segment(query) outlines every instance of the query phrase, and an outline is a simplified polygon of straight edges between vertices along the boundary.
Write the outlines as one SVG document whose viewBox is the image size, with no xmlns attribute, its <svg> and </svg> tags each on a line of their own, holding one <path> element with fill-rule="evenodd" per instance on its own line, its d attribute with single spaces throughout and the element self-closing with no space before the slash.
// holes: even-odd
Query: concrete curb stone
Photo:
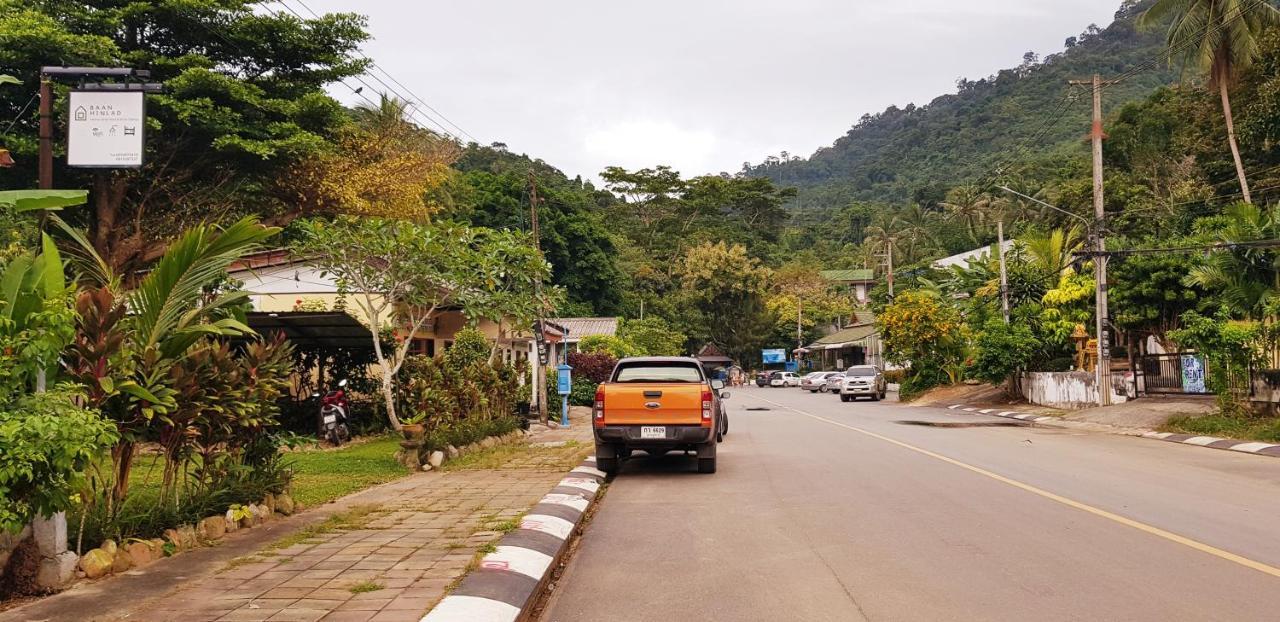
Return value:
<svg viewBox="0 0 1280 622">
<path fill-rule="evenodd" d="M 1149 431 L 1129 435 L 1131 436 L 1203 447 L 1280 458 L 1280 444 L 1275 444 L 1251 441 L 1244 441 L 1206 436 Z M 1067 427 L 1055 424 L 1059 419 L 1055 417 L 1037 415 L 993 408 L 983 408 L 968 406 L 961 404 L 953 404 L 946 408 L 950 410 L 958 410 L 966 413 L 1002 417 L 1056 427 Z"/>
<path fill-rule="evenodd" d="M 527 616 L 560 559 L 564 555 L 573 532 L 579 527 L 589 507 L 596 499 L 607 474 L 595 468 L 595 457 L 588 457 L 582 465 L 573 469 L 522 518 L 519 526 L 498 541 L 495 551 L 484 556 L 475 570 L 462 579 L 458 587 L 422 618 L 422 622 L 514 622 Z"/>
</svg>

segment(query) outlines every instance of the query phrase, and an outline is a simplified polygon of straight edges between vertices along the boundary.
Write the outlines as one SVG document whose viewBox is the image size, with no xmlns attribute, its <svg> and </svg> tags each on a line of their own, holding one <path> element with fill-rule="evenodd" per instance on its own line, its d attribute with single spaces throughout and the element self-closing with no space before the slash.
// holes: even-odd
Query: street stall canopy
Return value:
<svg viewBox="0 0 1280 622">
<path fill-rule="evenodd" d="M 344 312 L 322 312 L 294 311 L 290 312 L 251 312 L 247 314 L 247 324 L 262 336 L 269 336 L 276 333 L 283 333 L 288 340 L 301 348 L 372 349 L 372 332 L 355 318 Z"/>
<path fill-rule="evenodd" d="M 721 368 L 730 366 L 734 362 L 731 358 L 727 356 L 714 344 L 708 343 L 703 346 L 697 353 L 696 358 L 705 366 L 711 368 Z"/>
</svg>

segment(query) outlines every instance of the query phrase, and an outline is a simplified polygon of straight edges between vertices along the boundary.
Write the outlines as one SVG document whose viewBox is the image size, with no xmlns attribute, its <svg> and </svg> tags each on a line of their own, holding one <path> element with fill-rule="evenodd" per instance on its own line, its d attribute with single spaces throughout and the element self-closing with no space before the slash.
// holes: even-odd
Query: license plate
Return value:
<svg viewBox="0 0 1280 622">
<path fill-rule="evenodd" d="M 325 424 L 330 424 L 336 422 L 336 415 L 325 415 L 323 420 Z"/>
<path fill-rule="evenodd" d="M 641 426 L 640 438 L 645 439 L 661 439 L 666 438 L 666 428 L 663 426 Z"/>
</svg>

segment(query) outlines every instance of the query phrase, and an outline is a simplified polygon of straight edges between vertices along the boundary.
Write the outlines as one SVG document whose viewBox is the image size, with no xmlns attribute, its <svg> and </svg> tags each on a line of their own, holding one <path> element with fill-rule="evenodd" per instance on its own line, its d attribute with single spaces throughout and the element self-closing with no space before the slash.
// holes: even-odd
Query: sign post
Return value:
<svg viewBox="0 0 1280 622">
<path fill-rule="evenodd" d="M 569 416 L 569 406 L 568 397 L 572 390 L 571 366 L 566 363 L 563 363 L 557 366 L 557 388 L 558 392 L 562 397 L 562 410 L 561 427 L 567 427 L 570 425 Z"/>
</svg>

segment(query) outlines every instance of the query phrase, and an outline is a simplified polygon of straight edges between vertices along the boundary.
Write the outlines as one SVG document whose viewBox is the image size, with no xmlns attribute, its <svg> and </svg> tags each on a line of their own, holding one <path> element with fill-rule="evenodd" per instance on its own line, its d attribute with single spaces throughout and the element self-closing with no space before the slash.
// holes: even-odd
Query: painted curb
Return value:
<svg viewBox="0 0 1280 622">
<path fill-rule="evenodd" d="M 976 407 L 968 407 L 962 404 L 955 404 L 947 407 L 949 410 L 960 410 L 967 413 L 987 415 L 1019 420 L 1032 423 L 1051 424 L 1059 420 L 1055 417 L 1018 412 L 1018 411 L 1001 410 L 997 408 L 990 408 L 980 409 Z"/>
<path fill-rule="evenodd" d="M 595 468 L 595 457 L 591 456 L 571 471 L 524 515 L 519 526 L 498 541 L 495 551 L 484 556 L 475 570 L 466 575 L 458 586 L 422 618 L 420 622 L 514 622 L 525 617 L 539 596 L 557 563 L 566 550 L 569 540 L 598 494 L 607 474 Z"/>
<path fill-rule="evenodd" d="M 1131 436 L 1223 450 L 1280 458 L 1280 445 L 1253 441 L 1244 441 L 1206 436 L 1149 431 L 1139 434 L 1130 434 Z M 979 414 L 1009 418 L 1036 423 L 1047 423 L 1052 425 L 1058 418 L 990 408 L 982 409 L 955 404 L 946 408 L 973 414 Z"/>
</svg>

